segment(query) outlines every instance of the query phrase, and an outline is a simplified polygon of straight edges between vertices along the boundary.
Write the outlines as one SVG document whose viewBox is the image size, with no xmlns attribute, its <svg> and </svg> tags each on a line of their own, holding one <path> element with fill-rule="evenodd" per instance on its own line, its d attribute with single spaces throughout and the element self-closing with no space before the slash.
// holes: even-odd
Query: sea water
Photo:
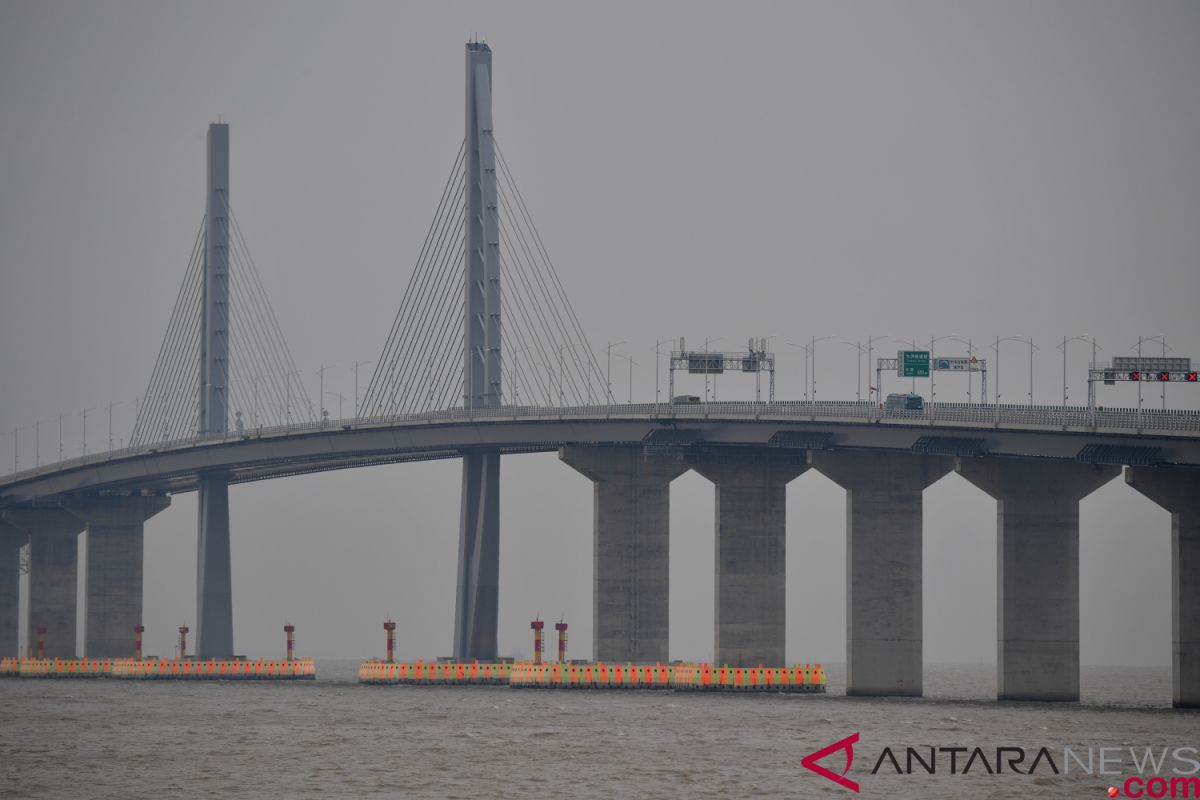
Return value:
<svg viewBox="0 0 1200 800">
<path fill-rule="evenodd" d="M 858 734 L 849 769 L 844 748 L 817 762 L 859 785 L 859 795 L 896 798 L 1108 797 L 1107 789 L 1138 773 L 1127 752 L 1200 746 L 1200 713 L 1170 709 L 1170 672 L 1165 669 L 1084 667 L 1081 704 L 997 703 L 995 665 L 926 665 L 924 699 L 872 699 L 844 697 L 844 665 L 827 665 L 831 690 L 824 696 L 703 694 L 666 691 L 519 690 L 502 687 L 363 686 L 356 683 L 357 662 L 319 660 L 315 682 L 130 682 L 106 680 L 0 679 L 0 796 L 27 798 L 274 797 L 294 798 L 361 797 L 431 798 L 850 797 L 855 793 L 800 764 L 805 755 Z M 963 753 L 953 771 L 942 750 L 934 775 L 921 768 L 908 775 L 905 754 L 908 746 L 927 754 L 930 748 L 981 748 L 988 763 L 978 760 L 963 774 Z M 995 773 L 997 747 L 1022 747 L 1027 768 L 1039 748 L 1046 748 L 1059 772 L 1042 762 L 1031 775 L 1008 769 Z M 1092 763 L 1092 773 L 1063 760 L 1064 747 Z M 1165 777 L 1186 764 L 1168 757 L 1161 768 Z M 896 755 L 901 773 L 886 759 L 875 769 L 886 747 Z"/>
</svg>

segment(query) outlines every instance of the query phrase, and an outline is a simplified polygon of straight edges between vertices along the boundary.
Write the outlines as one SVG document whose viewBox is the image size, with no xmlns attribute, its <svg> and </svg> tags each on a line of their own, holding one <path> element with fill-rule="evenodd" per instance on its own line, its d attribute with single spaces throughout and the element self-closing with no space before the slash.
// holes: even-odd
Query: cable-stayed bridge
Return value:
<svg viewBox="0 0 1200 800">
<path fill-rule="evenodd" d="M 87 656 L 122 656 L 131 629 L 141 621 L 143 523 L 179 492 L 199 492 L 197 650 L 204 657 L 234 653 L 228 484 L 402 461 L 455 458 L 463 461 L 454 649 L 460 659 L 496 657 L 500 465 L 504 453 L 550 451 L 595 482 L 595 658 L 617 661 L 667 661 L 668 486 L 690 468 L 717 485 L 715 658 L 729 664 L 783 663 L 785 485 L 798 474 L 815 468 L 846 489 L 848 500 L 848 689 L 853 694 L 921 695 L 921 491 L 953 469 L 999 501 L 1000 696 L 1066 701 L 1078 698 L 1078 502 L 1126 468 L 1126 481 L 1173 513 L 1175 704 L 1200 703 L 1200 413 L 965 403 L 888 411 L 873 402 L 794 401 L 617 403 L 497 142 L 492 122 L 491 49 L 474 41 L 466 47 L 466 130 L 367 389 L 350 418 L 330 419 L 311 400 L 268 299 L 231 200 L 228 125 L 210 125 L 205 210 L 129 445 L 0 476 L 0 653 L 16 652 L 18 615 L 26 613 L 30 629 L 45 627 L 48 655 L 74 654 L 77 534 L 88 531 L 85 643 Z M 22 609 L 17 594 L 20 549 L 29 546 L 29 604 Z"/>
</svg>

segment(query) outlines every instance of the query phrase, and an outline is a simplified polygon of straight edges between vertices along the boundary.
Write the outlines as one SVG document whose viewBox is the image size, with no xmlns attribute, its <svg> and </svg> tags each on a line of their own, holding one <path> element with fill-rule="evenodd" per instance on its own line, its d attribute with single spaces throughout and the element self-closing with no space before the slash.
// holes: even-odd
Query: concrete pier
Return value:
<svg viewBox="0 0 1200 800">
<path fill-rule="evenodd" d="M 1127 468 L 1125 474 L 1126 483 L 1171 513 L 1172 525 L 1172 633 L 1173 705 L 1178 708 L 1200 708 L 1200 469 L 1192 468 Z"/>
<path fill-rule="evenodd" d="M 701 456 L 690 463 L 695 470 L 716 485 L 714 662 L 719 665 L 739 666 L 776 665 L 785 664 L 785 528 L 786 484 L 808 469 L 802 451 L 793 455 L 760 454 Z"/>
<path fill-rule="evenodd" d="M 196 655 L 205 658 L 230 658 L 234 655 L 230 534 L 228 496 L 228 486 L 224 475 L 204 477 L 200 482 L 198 512 Z"/>
<path fill-rule="evenodd" d="M 143 526 L 145 521 L 170 505 L 170 499 L 164 496 L 114 496 L 89 499 L 68 509 L 87 525 L 87 548 L 85 576 L 84 658 L 96 659 L 129 657 L 133 651 L 132 628 L 142 622 L 143 598 Z"/>
<path fill-rule="evenodd" d="M 78 556 L 78 535 L 85 525 L 76 517 L 63 509 L 10 509 L 3 513 L 4 520 L 29 534 L 30 554 L 28 628 L 27 654 L 35 652 L 36 628 L 46 627 L 45 654 L 47 658 L 74 658 L 76 651 L 76 612 Z"/>
<path fill-rule="evenodd" d="M 461 660 L 489 660 L 497 657 L 499 562 L 499 482 L 500 454 L 496 452 L 464 454 L 460 520 L 460 533 L 456 593 L 454 657 Z"/>
<path fill-rule="evenodd" d="M 14 657 L 18 655 L 19 647 L 19 619 L 20 551 L 27 541 L 27 535 L 19 529 L 7 523 L 0 521 L 0 657 Z"/>
<path fill-rule="evenodd" d="M 922 554 L 923 490 L 953 469 L 953 458 L 881 451 L 811 451 L 808 463 L 847 491 L 847 694 L 870 696 L 921 696 L 923 691 Z"/>
<path fill-rule="evenodd" d="M 593 593 L 594 633 L 593 658 L 598 661 L 643 663 L 668 661 L 669 627 L 669 482 L 689 469 L 687 463 L 669 458 L 646 458 L 641 447 L 572 447 L 561 448 L 559 458 L 594 482 Z"/>
<path fill-rule="evenodd" d="M 1079 501 L 1117 475 L 1120 467 L 1028 459 L 959 459 L 956 471 L 998 501 L 998 699 L 1058 701 L 1079 700 Z"/>
</svg>

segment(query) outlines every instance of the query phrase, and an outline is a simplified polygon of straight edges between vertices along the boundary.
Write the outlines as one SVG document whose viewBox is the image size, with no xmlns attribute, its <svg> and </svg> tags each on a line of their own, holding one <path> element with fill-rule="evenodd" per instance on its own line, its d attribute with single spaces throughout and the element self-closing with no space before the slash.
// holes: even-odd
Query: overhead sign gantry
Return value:
<svg viewBox="0 0 1200 800">
<path fill-rule="evenodd" d="M 903 350 L 898 352 L 897 358 L 877 358 L 876 379 L 876 390 L 882 399 L 882 371 L 897 371 L 898 377 L 923 378 L 932 378 L 932 372 L 981 372 L 981 403 L 987 403 L 987 361 L 974 355 L 962 356 L 931 356 L 930 350 Z"/>
<path fill-rule="evenodd" d="M 761 374 L 765 371 L 769 376 L 769 402 L 775 402 L 775 353 L 766 351 L 766 338 L 749 338 L 747 351 L 719 352 L 705 350 L 693 351 L 687 349 L 685 339 L 680 337 L 678 350 L 671 352 L 669 367 L 669 396 L 675 398 L 675 371 L 680 370 L 691 374 L 718 375 L 728 371 L 754 373 L 756 380 L 756 401 L 761 401 Z"/>
</svg>

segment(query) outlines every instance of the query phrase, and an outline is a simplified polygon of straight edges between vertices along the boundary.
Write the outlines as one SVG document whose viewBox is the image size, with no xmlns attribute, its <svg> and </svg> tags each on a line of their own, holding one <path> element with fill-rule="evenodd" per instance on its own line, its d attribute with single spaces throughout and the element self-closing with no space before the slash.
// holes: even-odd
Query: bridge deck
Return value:
<svg viewBox="0 0 1200 800">
<path fill-rule="evenodd" d="M 1109 451 L 1099 461 L 1133 463 L 1131 453 L 1142 452 L 1147 463 L 1200 464 L 1200 412 L 1117 409 L 1090 410 L 1081 407 L 941 404 L 918 411 L 887 413 L 868 402 L 740 402 L 554 407 L 521 406 L 470 410 L 456 409 L 398 417 L 348 419 L 189 438 L 93 454 L 0 477 L 0 507 L 41 501 L 76 492 L 137 490 L 174 493 L 195 490 L 199 473 L 228 472 L 230 482 L 244 482 L 314 472 L 405 461 L 455 458 L 472 449 L 497 449 L 504 453 L 552 451 L 565 444 L 742 445 L 763 447 L 903 449 L 947 454 L 1077 458 L 1085 447 Z"/>
</svg>

